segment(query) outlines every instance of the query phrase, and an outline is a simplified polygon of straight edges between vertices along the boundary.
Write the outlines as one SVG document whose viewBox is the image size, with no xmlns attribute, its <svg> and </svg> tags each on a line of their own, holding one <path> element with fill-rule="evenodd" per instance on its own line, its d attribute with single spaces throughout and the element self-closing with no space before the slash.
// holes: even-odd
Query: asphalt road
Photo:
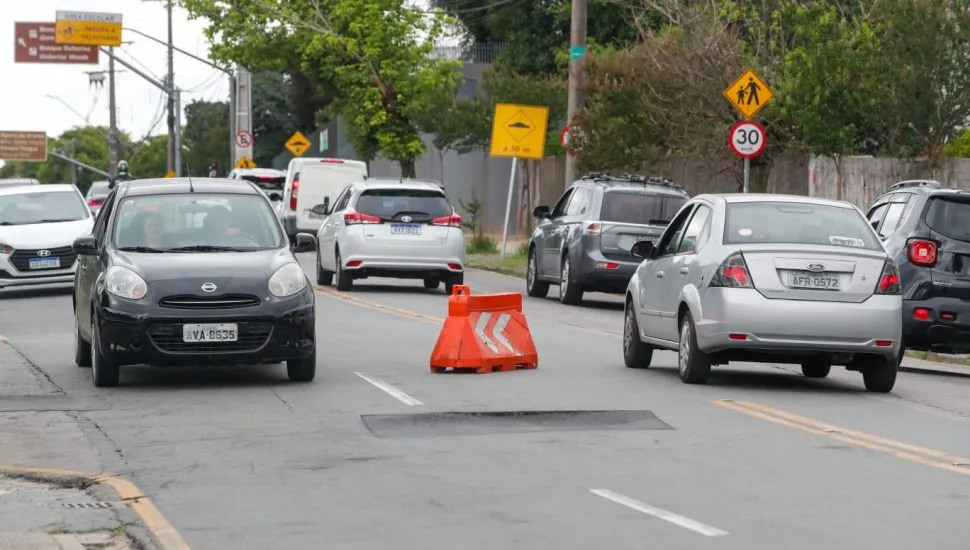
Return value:
<svg viewBox="0 0 970 550">
<path fill-rule="evenodd" d="M 128 476 L 147 494 L 195 550 L 337 549 L 554 548 L 558 550 L 647 548 L 745 550 L 967 548 L 970 519 L 970 378 L 901 373 L 892 395 L 865 393 L 860 375 L 837 370 L 826 380 L 808 380 L 790 367 L 742 363 L 716 368 L 707 386 L 687 386 L 678 380 L 674 353 L 657 352 L 652 368 L 640 372 L 623 367 L 620 345 L 622 311 L 617 296 L 590 295 L 584 307 L 563 306 L 554 299 L 525 299 L 525 311 L 541 358 L 538 370 L 473 375 L 429 373 L 428 360 L 448 304 L 443 290 L 425 291 L 418 282 L 367 280 L 347 294 L 324 288 L 318 298 L 319 371 L 315 384 L 289 384 L 281 366 L 210 369 L 125 369 L 118 388 L 96 389 L 89 383 L 90 371 L 73 366 L 70 297 L 65 294 L 4 294 L 0 302 L 0 332 L 62 391 L 102 470 Z M 540 410 L 569 411 L 544 419 L 546 428 L 529 432 L 521 419 L 486 414 L 465 420 L 439 415 L 403 419 L 397 416 L 445 411 L 498 412 Z M 523 281 L 502 275 L 470 271 L 465 277 L 473 292 L 521 292 Z M 612 415 L 585 411 L 629 411 L 634 423 L 599 430 Z M 26 400 L 20 408 L 51 409 L 50 401 Z"/>
</svg>

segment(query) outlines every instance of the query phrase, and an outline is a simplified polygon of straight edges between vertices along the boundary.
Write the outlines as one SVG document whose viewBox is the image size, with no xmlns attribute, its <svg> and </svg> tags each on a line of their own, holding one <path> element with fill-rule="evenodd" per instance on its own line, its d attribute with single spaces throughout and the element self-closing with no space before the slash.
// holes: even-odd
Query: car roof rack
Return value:
<svg viewBox="0 0 970 550">
<path fill-rule="evenodd" d="M 590 172 L 583 176 L 581 180 L 590 180 L 596 182 L 617 182 L 638 184 L 651 185 L 660 185 L 684 191 L 684 187 L 676 183 L 672 180 L 666 177 L 656 176 L 645 176 L 637 174 L 627 173 L 610 174 L 603 172 Z"/>
<path fill-rule="evenodd" d="M 940 189 L 944 186 L 939 182 L 934 180 L 906 180 L 894 184 L 890 187 L 890 191 L 904 188 L 915 187 L 928 187 L 934 189 Z"/>
</svg>

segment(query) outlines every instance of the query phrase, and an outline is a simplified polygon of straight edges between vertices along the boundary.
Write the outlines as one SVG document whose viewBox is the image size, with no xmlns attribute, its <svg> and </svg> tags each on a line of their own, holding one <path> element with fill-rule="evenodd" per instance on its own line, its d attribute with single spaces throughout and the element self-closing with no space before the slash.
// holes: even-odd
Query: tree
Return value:
<svg viewBox="0 0 970 550">
<path fill-rule="evenodd" d="M 228 117 L 229 111 L 227 102 L 211 102 L 194 100 L 185 107 L 186 124 L 183 130 L 183 160 L 189 174 L 197 176 L 208 176 L 208 166 L 215 164 L 219 167 L 219 172 L 225 174 L 230 170 Z"/>
<path fill-rule="evenodd" d="M 290 94 L 289 96 L 290 78 L 280 72 L 266 71 L 258 71 L 253 74 L 252 80 L 253 92 L 252 96 L 253 106 L 252 110 L 253 122 L 252 126 L 254 139 L 254 160 L 257 166 L 266 167 L 271 166 L 273 161 L 284 149 L 284 144 L 298 128 L 293 111 Z"/>
<path fill-rule="evenodd" d="M 445 185 L 445 156 L 450 151 L 456 151 L 468 131 L 466 118 L 463 116 L 467 111 L 466 105 L 467 99 L 457 97 L 452 90 L 442 89 L 421 98 L 421 105 L 414 109 L 414 120 L 419 131 L 432 135 L 432 142 L 436 149 L 439 158 L 440 176 L 441 183 Z"/>
<path fill-rule="evenodd" d="M 75 159 L 94 167 L 108 172 L 108 129 L 104 127 L 88 126 L 77 126 L 66 131 L 56 138 L 48 140 L 48 149 L 67 153 L 73 149 Z M 44 183 L 67 183 L 71 181 L 71 172 L 75 169 L 72 164 L 50 155 L 45 162 L 35 163 L 7 162 L 0 170 L 0 177 L 33 177 Z M 85 193 L 92 182 L 104 179 L 101 175 L 82 169 L 77 169 L 77 186 Z M 127 135 L 122 133 L 120 138 L 124 144 L 130 141 Z"/>
<path fill-rule="evenodd" d="M 130 171 L 135 178 L 163 178 L 167 172 L 167 161 L 168 139 L 167 133 L 161 135 L 148 137 L 135 148 L 134 152 L 128 159 Z"/>
</svg>

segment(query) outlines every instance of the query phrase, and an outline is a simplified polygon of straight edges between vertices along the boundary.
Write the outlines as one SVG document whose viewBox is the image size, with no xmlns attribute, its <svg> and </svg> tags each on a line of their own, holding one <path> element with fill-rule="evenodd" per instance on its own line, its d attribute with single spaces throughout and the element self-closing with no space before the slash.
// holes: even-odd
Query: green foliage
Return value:
<svg viewBox="0 0 970 550">
<path fill-rule="evenodd" d="M 482 237 L 482 227 L 480 220 L 483 213 L 483 203 L 475 197 L 471 202 L 466 202 L 460 198 L 458 198 L 459 205 L 468 213 L 468 219 L 462 221 L 463 227 L 474 232 L 476 237 Z"/>
<path fill-rule="evenodd" d="M 186 124 L 183 130 L 183 158 L 188 174 L 199 176 L 208 175 L 208 167 L 213 164 L 218 165 L 218 174 L 225 175 L 230 171 L 230 142 L 228 122 L 229 109 L 227 102 L 209 102 L 196 100 L 188 104 L 185 108 Z"/>
<path fill-rule="evenodd" d="M 305 97 L 297 97 L 295 101 L 293 95 L 300 95 L 291 88 L 291 79 L 282 73 L 269 71 L 257 71 L 252 76 L 252 83 L 254 155 L 257 166 L 270 167 L 274 158 L 285 150 L 284 144 L 294 132 L 298 130 L 298 117 L 294 114 L 300 101 L 306 101 Z"/>
<path fill-rule="evenodd" d="M 494 239 L 486 235 L 476 234 L 469 238 L 466 244 L 466 254 L 492 254 L 498 252 L 497 244 Z"/>
<path fill-rule="evenodd" d="M 66 154 L 69 154 L 73 147 L 74 158 L 94 167 L 107 171 L 108 159 L 108 129 L 104 127 L 86 126 L 69 129 L 55 139 L 49 139 L 48 149 Z M 70 183 L 71 173 L 76 168 L 72 165 L 49 154 L 47 161 L 39 163 L 15 162 L 7 162 L 0 170 L 0 177 L 33 177 L 44 183 Z M 78 168 L 76 172 L 77 186 L 85 192 L 93 181 L 103 180 L 102 176 L 92 172 Z M 121 135 L 122 143 L 129 143 L 128 135 Z"/>
<path fill-rule="evenodd" d="M 149 137 L 135 148 L 134 152 L 128 159 L 130 171 L 135 178 L 159 178 L 164 177 L 167 171 L 167 165 L 168 137 L 166 133 L 162 135 Z"/>
<path fill-rule="evenodd" d="M 965 130 L 961 135 L 947 144 L 945 150 L 945 156 L 953 158 L 970 158 L 970 130 Z"/>
</svg>

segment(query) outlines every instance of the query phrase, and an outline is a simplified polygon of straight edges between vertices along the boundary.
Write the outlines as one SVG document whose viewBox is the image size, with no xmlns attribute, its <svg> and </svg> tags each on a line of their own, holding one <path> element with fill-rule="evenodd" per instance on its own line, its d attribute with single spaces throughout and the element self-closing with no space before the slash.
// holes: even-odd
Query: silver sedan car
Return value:
<svg viewBox="0 0 970 550">
<path fill-rule="evenodd" d="M 849 203 L 798 196 L 759 194 L 724 194 L 696 196 L 679 211 L 657 242 L 643 241 L 634 244 L 633 254 L 645 259 L 630 281 L 626 294 L 623 348 L 625 364 L 632 368 L 648 368 L 655 348 L 677 350 L 680 379 L 687 383 L 705 383 L 712 366 L 741 361 L 800 364 L 805 377 L 825 378 L 833 365 L 845 365 L 848 370 L 861 372 L 868 391 L 891 392 L 902 355 L 900 279 L 897 267 L 860 211 Z"/>
</svg>

